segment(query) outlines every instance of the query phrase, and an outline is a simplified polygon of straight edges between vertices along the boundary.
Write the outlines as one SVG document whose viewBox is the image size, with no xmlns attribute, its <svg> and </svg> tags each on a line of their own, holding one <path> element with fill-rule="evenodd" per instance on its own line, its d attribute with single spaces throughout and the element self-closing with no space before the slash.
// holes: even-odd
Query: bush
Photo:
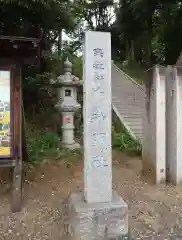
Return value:
<svg viewBox="0 0 182 240">
<path fill-rule="evenodd" d="M 47 132 L 44 130 L 36 130 L 38 129 L 32 130 L 32 128 L 27 131 L 27 145 L 28 149 L 29 161 L 28 163 L 33 166 L 34 166 L 41 163 L 44 159 L 49 157 L 56 156 L 59 149 L 60 140 L 58 135 L 56 133 L 48 131 Z"/>
<path fill-rule="evenodd" d="M 113 148 L 115 148 L 121 150 L 123 152 L 139 154 L 140 156 L 142 149 L 142 147 L 140 141 L 135 139 L 125 130 L 120 133 L 113 132 L 112 137 L 112 142 Z"/>
<path fill-rule="evenodd" d="M 122 123 L 121 123 L 119 119 L 113 111 L 113 115 L 112 120 L 113 118 L 112 136 L 112 147 L 116 149 L 118 149 L 124 152 L 138 154 L 140 155 L 142 151 L 142 145 L 140 141 L 140 140 L 133 138 Z"/>
</svg>

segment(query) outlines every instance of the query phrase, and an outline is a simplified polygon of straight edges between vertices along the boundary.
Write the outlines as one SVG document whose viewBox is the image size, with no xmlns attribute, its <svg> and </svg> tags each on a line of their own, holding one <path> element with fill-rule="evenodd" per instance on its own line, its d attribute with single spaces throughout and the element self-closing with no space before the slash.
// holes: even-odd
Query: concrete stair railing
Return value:
<svg viewBox="0 0 182 240">
<path fill-rule="evenodd" d="M 113 109 L 120 120 L 124 125 L 128 131 L 133 137 L 142 141 L 144 137 L 143 116 L 144 116 L 145 96 L 144 87 L 139 84 L 120 69 L 116 66 L 117 65 L 112 64 L 112 105 Z"/>
</svg>

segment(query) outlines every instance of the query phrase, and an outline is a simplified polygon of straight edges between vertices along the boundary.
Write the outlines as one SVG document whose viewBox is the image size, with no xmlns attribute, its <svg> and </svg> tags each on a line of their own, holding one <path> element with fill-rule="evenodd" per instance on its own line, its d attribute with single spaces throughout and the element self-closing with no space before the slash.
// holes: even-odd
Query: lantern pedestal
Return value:
<svg viewBox="0 0 182 240">
<path fill-rule="evenodd" d="M 80 104 L 77 101 L 77 87 L 82 85 L 82 80 L 81 82 L 78 78 L 71 74 L 72 70 L 72 64 L 67 59 L 64 64 L 64 75 L 59 76 L 56 80 L 51 80 L 51 82 L 57 89 L 58 87 L 58 95 L 59 99 L 57 104 L 55 106 L 61 114 L 62 116 L 62 143 L 63 147 L 67 148 L 72 150 L 80 148 L 80 144 L 76 143 L 74 139 L 74 128 L 75 130 L 74 122 L 74 118 L 75 112 L 81 108 Z"/>
<path fill-rule="evenodd" d="M 66 111 L 62 111 L 62 143 L 63 147 L 73 150 L 75 149 L 79 149 L 80 148 L 80 144 L 76 143 L 74 139 L 74 131 L 75 127 L 74 126 L 74 114 L 75 112 Z"/>
</svg>

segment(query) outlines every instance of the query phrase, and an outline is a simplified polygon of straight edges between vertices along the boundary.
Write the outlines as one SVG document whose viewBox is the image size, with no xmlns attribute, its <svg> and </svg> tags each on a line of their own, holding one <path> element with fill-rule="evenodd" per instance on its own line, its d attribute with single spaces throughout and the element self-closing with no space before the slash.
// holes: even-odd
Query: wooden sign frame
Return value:
<svg viewBox="0 0 182 240">
<path fill-rule="evenodd" d="M 22 203 L 22 100 L 21 77 L 21 67 L 17 64 L 2 65 L 0 62 L 0 71 L 9 71 L 10 73 L 10 136 L 11 140 L 10 141 L 11 145 L 10 147 L 11 151 L 9 156 L 0 156 L 0 167 L 12 167 L 13 169 L 13 178 L 12 201 L 12 211 L 15 212 L 20 211 Z"/>
<path fill-rule="evenodd" d="M 1 70 L 0 71 L 0 158 L 4 159 L 12 157 L 12 141 L 11 134 L 13 131 L 11 121 L 12 117 L 11 116 L 12 113 L 11 108 L 12 108 L 11 103 L 12 102 L 11 97 L 12 99 L 11 92 L 11 82 L 12 84 L 11 77 L 11 72 L 8 70 L 3 69 Z"/>
</svg>

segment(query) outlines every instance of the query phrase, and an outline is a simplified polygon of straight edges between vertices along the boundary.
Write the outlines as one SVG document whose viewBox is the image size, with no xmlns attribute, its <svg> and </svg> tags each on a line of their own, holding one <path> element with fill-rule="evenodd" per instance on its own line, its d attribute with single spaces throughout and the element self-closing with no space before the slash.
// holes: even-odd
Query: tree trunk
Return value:
<svg viewBox="0 0 182 240">
<path fill-rule="evenodd" d="M 153 78 L 152 59 L 152 31 L 153 33 L 152 24 L 152 16 L 151 19 L 147 21 L 146 22 L 147 27 L 148 31 L 148 45 L 146 47 L 146 55 L 144 61 L 144 68 L 146 72 L 145 73 L 144 79 L 146 95 L 146 107 L 148 118 L 149 120 L 150 106 L 150 95 L 153 82 Z"/>
<path fill-rule="evenodd" d="M 130 57 L 129 48 L 129 42 L 130 41 L 126 40 L 126 48 L 125 46 L 126 51 L 125 56 L 126 54 L 126 58 L 128 61 Z"/>
<path fill-rule="evenodd" d="M 131 40 L 131 60 L 135 60 L 135 56 L 134 47 L 134 40 Z"/>
<path fill-rule="evenodd" d="M 58 56 L 61 56 L 62 52 L 62 29 L 61 29 L 59 34 L 58 41 Z"/>
</svg>

